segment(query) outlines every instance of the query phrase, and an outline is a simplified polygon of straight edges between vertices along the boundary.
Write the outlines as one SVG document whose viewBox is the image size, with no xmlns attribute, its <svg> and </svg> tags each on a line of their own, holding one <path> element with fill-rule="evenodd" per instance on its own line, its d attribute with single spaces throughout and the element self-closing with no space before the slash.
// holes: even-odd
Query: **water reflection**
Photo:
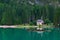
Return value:
<svg viewBox="0 0 60 40">
<path fill-rule="evenodd" d="M 37 31 L 37 33 L 41 35 L 42 38 L 44 31 Z"/>
</svg>

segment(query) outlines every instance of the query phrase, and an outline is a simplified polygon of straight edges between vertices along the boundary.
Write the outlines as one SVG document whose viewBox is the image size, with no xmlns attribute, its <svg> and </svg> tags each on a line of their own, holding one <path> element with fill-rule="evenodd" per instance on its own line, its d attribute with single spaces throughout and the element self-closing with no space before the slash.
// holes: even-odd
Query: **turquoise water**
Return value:
<svg viewBox="0 0 60 40">
<path fill-rule="evenodd" d="M 29 31 L 24 29 L 20 29 L 14 28 L 16 29 L 11 28 L 7 28 L 7 29 L 0 28 L 0 40 L 60 40 L 60 29 L 58 30 L 57 28 L 49 32 L 46 31 L 42 33 L 36 33 L 38 32 Z"/>
</svg>

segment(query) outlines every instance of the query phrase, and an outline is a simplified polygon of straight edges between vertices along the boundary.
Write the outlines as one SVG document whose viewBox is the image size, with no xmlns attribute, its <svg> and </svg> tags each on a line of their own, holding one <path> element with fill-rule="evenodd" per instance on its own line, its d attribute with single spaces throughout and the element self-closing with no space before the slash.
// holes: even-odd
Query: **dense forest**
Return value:
<svg viewBox="0 0 60 40">
<path fill-rule="evenodd" d="M 24 24 L 28 24 L 32 23 L 35 24 L 36 20 L 41 19 L 42 18 L 45 22 L 46 19 L 50 21 L 51 23 L 55 23 L 53 24 L 57 26 L 59 23 L 60 25 L 60 0 L 0 0 L 0 25 L 11 25 Z"/>
</svg>

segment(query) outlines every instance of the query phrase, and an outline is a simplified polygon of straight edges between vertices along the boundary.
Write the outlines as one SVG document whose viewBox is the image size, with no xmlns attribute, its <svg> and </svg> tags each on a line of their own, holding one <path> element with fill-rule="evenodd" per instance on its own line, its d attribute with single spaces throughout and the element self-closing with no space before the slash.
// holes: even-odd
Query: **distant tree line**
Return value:
<svg viewBox="0 0 60 40">
<path fill-rule="evenodd" d="M 54 6 L 49 5 L 47 4 L 43 6 L 39 5 L 36 4 L 32 5 L 27 2 L 27 0 L 0 0 L 0 25 L 5 25 L 3 24 L 10 25 L 23 24 L 28 24 L 32 22 L 35 23 L 37 19 L 41 19 L 41 16 L 44 21 L 46 20 L 44 19 L 49 19 L 50 21 L 56 25 L 60 24 L 60 7 L 57 7 L 55 10 Z"/>
</svg>

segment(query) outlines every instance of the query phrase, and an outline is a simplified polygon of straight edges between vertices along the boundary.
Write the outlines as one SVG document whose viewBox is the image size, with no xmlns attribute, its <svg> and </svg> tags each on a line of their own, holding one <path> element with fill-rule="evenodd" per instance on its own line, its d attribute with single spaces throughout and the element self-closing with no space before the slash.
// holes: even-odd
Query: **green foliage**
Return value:
<svg viewBox="0 0 60 40">
<path fill-rule="evenodd" d="M 47 25 L 51 23 L 51 22 L 48 18 L 44 20 L 46 21 L 45 22 Z"/>
<path fill-rule="evenodd" d="M 28 24 L 32 25 L 36 25 L 36 21 L 33 21 Z"/>
<path fill-rule="evenodd" d="M 29 25 L 33 25 L 33 22 L 30 22 Z"/>
<path fill-rule="evenodd" d="M 60 16 L 59 16 L 60 15 L 60 12 L 59 11 L 60 11 L 60 9 L 57 9 L 57 12 L 55 12 L 54 7 L 47 4 L 43 6 L 40 5 L 37 5 L 38 4 L 30 5 L 27 0 L 22 0 L 20 1 L 20 0 L 0 0 L 0 24 L 8 24 L 8 25 L 11 25 L 11 24 L 26 24 L 26 23 L 29 23 L 30 25 L 36 25 L 36 21 L 35 20 L 40 19 L 42 17 L 43 20 L 45 20 L 45 23 L 50 23 L 52 21 L 53 22 L 54 21 L 55 24 L 55 20 L 57 22 L 58 21 L 60 23 L 59 19 L 60 20 Z M 48 19 L 45 19 L 45 18 L 48 18 Z M 54 12 L 55 12 L 55 13 Z M 54 19 L 53 19 L 54 18 Z"/>
<path fill-rule="evenodd" d="M 58 7 L 55 12 L 54 17 L 54 22 L 55 26 L 59 26 L 57 25 L 60 24 L 60 7 Z"/>
</svg>

